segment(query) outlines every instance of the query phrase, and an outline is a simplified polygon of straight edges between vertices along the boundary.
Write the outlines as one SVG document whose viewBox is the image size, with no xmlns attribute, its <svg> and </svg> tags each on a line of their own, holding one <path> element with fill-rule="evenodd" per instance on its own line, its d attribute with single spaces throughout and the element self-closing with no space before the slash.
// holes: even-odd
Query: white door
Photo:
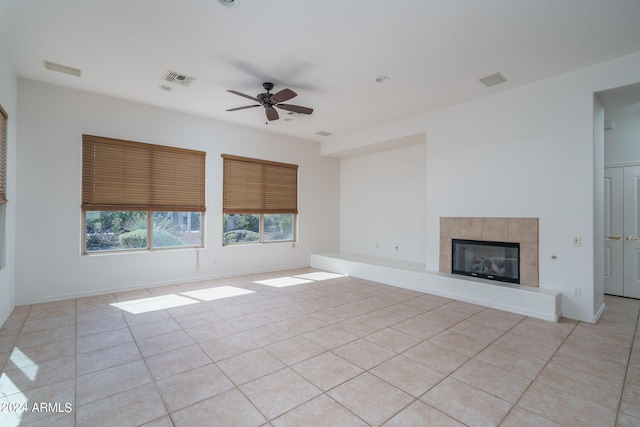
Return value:
<svg viewBox="0 0 640 427">
<path fill-rule="evenodd" d="M 623 227 L 623 168 L 617 167 L 615 168 L 605 168 L 605 172 L 604 193 L 605 197 L 604 210 L 605 224 L 604 231 L 604 290 L 607 294 L 623 296 L 624 277 L 623 274 L 623 247 L 625 240 L 621 239 L 624 232 Z"/>
<path fill-rule="evenodd" d="M 605 197 L 604 258 L 604 276 L 605 293 L 615 295 L 636 298 L 640 298 L 640 166 L 605 168 L 604 193 Z"/>
<path fill-rule="evenodd" d="M 624 196 L 624 211 L 623 215 L 624 219 L 624 259 L 624 275 L 623 296 L 635 298 L 640 298 L 640 273 L 639 269 L 640 265 L 640 166 L 634 166 L 632 167 L 624 167 L 624 182 L 623 186 Z"/>
</svg>

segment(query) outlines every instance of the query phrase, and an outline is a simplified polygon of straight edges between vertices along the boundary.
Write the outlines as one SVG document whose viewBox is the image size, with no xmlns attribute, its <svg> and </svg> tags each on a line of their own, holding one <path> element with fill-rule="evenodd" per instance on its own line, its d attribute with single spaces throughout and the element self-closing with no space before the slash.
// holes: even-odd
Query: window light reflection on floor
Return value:
<svg viewBox="0 0 640 427">
<path fill-rule="evenodd" d="M 132 314 L 138 314 L 181 306 L 198 303 L 200 301 L 178 295 L 170 294 L 171 295 L 166 295 L 140 299 L 120 302 L 110 304 L 113 306 L 119 308 Z"/>
<path fill-rule="evenodd" d="M 321 281 L 344 277 L 347 275 L 343 274 L 333 273 L 327 272 L 320 271 L 304 274 L 293 276 L 295 277 L 317 281 Z"/>
<path fill-rule="evenodd" d="M 192 291 L 183 292 L 178 295 L 174 294 L 153 297 L 113 303 L 111 305 L 133 314 L 140 314 L 165 309 L 183 306 L 202 302 L 254 293 L 254 291 L 230 286 L 222 286 L 220 287 L 209 288 Z"/>
<path fill-rule="evenodd" d="M 11 411 L 5 410 L 0 413 L 0 425 L 5 426 L 18 426 L 23 425 L 22 421 L 22 417 L 25 412 L 21 409 L 28 404 L 29 400 L 22 392 L 20 392 L 7 397 L 0 395 L 0 407 L 7 408 L 20 408 L 20 410 L 15 410 Z"/>
<path fill-rule="evenodd" d="M 209 288 L 192 291 L 184 292 L 180 294 L 186 296 L 197 299 L 203 301 L 210 301 L 225 298 L 248 294 L 254 293 L 255 291 L 239 288 L 231 286 L 219 286 L 221 287 Z"/>
<path fill-rule="evenodd" d="M 9 358 L 10 362 L 18 368 L 16 369 L 7 369 L 9 365 L 4 370 L 0 376 L 0 407 L 5 408 L 11 406 L 15 408 L 22 408 L 29 400 L 18 386 L 9 377 L 14 374 L 26 376 L 31 382 L 35 380 L 40 367 L 18 348 L 16 347 Z M 18 411 L 1 411 L 0 416 L 0 425 L 21 425 L 21 421 L 23 410 Z"/>
<path fill-rule="evenodd" d="M 17 394 L 21 392 L 20 388 L 11 380 L 7 372 L 3 372 L 0 378 L 0 398 L 4 398 L 8 396 L 12 397 Z"/>
<path fill-rule="evenodd" d="M 345 276 L 346 275 L 324 272 L 315 272 L 306 274 L 269 279 L 253 282 L 253 283 L 280 288 L 285 287 L 316 282 L 317 281 L 327 280 Z"/>
<path fill-rule="evenodd" d="M 165 309 L 198 303 L 204 301 L 210 301 L 254 293 L 255 291 L 245 289 L 232 286 L 221 286 L 215 287 L 183 292 L 179 294 L 173 294 L 113 303 L 111 305 L 133 314 L 140 314 Z M 279 288 L 310 283 L 342 277 L 346 275 L 326 272 L 315 272 L 311 273 L 256 281 L 253 283 Z"/>
<path fill-rule="evenodd" d="M 36 367 L 36 371 L 32 373 L 33 379 L 30 375 L 29 377 L 32 381 L 37 373 L 37 364 L 30 358 L 18 348 L 16 347 L 11 354 L 9 359 L 13 365 L 19 368 Z"/>
<path fill-rule="evenodd" d="M 309 283 L 313 283 L 313 281 L 300 278 L 290 277 L 283 277 L 279 278 L 276 278 L 257 281 L 253 283 L 279 288 Z"/>
</svg>

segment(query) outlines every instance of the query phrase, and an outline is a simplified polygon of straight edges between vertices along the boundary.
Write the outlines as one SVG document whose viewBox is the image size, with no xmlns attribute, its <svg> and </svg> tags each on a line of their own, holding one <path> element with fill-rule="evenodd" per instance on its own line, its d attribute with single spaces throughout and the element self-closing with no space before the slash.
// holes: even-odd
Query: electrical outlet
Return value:
<svg viewBox="0 0 640 427">
<path fill-rule="evenodd" d="M 575 247 L 580 247 L 581 245 L 581 237 L 573 237 L 572 240 L 572 245 Z"/>
<path fill-rule="evenodd" d="M 572 288 L 572 295 L 575 296 L 581 296 L 581 287 L 580 287 L 577 286 Z"/>
</svg>

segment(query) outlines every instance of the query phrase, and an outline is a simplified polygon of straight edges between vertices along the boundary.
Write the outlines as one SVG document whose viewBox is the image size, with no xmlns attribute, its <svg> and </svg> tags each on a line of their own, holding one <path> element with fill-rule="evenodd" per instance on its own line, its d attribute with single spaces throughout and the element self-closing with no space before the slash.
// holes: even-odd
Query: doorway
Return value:
<svg viewBox="0 0 640 427">
<path fill-rule="evenodd" d="M 640 231 L 640 83 L 631 85 L 600 92 L 596 95 L 604 111 L 604 117 L 598 117 L 598 125 L 603 133 L 604 157 L 604 175 L 604 187 L 596 199 L 604 201 L 603 217 L 604 227 L 598 234 L 603 237 L 602 272 L 604 279 L 604 293 L 640 299 Z"/>
<path fill-rule="evenodd" d="M 605 217 L 604 242 L 604 291 L 608 294 L 636 298 L 640 298 L 640 165 L 605 168 L 605 183 L 604 187 L 605 203 L 604 209 Z"/>
</svg>

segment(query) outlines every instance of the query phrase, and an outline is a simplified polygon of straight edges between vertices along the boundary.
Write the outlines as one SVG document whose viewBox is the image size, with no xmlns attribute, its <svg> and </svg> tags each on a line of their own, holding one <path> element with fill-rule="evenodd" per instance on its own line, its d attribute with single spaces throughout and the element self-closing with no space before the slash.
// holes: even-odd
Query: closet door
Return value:
<svg viewBox="0 0 640 427">
<path fill-rule="evenodd" d="M 605 224 L 604 231 L 604 290 L 606 294 L 624 296 L 623 255 L 624 241 L 622 237 L 623 233 L 623 168 L 618 167 L 616 168 L 605 168 L 605 172 L 604 193 L 605 197 L 604 208 Z"/>
<path fill-rule="evenodd" d="M 624 228 L 624 239 L 623 243 L 624 247 L 624 256 L 623 265 L 624 275 L 623 296 L 635 298 L 640 298 L 640 216 L 640 166 L 634 166 L 630 167 L 624 167 L 624 181 L 623 194 L 624 200 L 623 204 L 624 208 L 623 216 Z"/>
</svg>

